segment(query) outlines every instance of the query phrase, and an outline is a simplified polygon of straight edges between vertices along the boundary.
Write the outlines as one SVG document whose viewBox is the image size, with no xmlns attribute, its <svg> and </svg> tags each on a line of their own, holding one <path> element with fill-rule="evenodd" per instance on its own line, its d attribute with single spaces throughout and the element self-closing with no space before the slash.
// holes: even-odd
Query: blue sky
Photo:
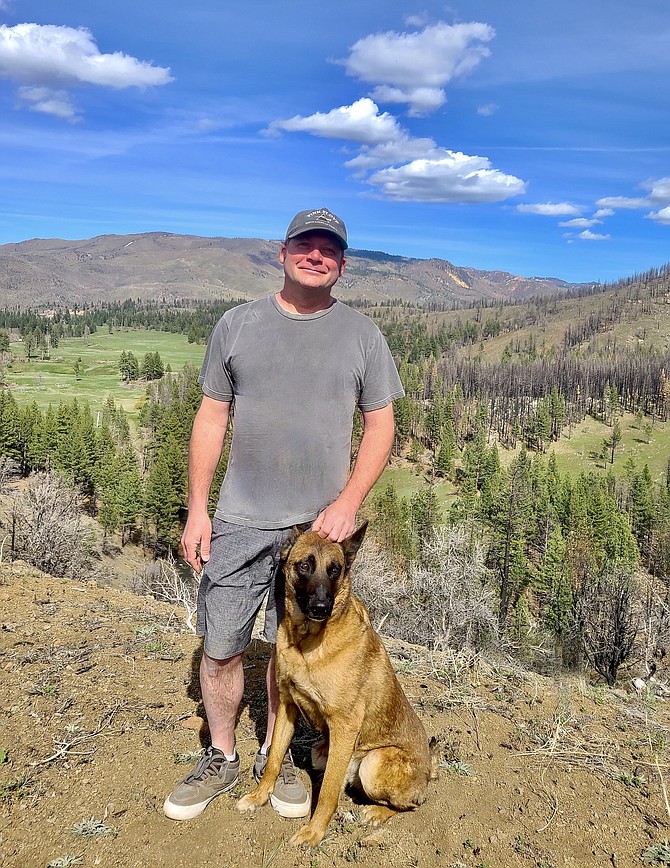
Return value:
<svg viewBox="0 0 670 868">
<path fill-rule="evenodd" d="M 637 4 L 615 0 L 464 0 L 454 3 L 342 0 L 330 6 L 285 0 L 194 0 L 190 3 L 119 0 L 113 3 L 0 0 L 0 244 L 38 237 L 80 239 L 102 234 L 162 231 L 210 236 L 280 238 L 295 211 L 325 205 L 346 219 L 352 246 L 411 256 L 445 258 L 457 265 L 577 281 L 612 280 L 670 261 L 670 9 L 667 0 L 644 0 Z"/>
</svg>

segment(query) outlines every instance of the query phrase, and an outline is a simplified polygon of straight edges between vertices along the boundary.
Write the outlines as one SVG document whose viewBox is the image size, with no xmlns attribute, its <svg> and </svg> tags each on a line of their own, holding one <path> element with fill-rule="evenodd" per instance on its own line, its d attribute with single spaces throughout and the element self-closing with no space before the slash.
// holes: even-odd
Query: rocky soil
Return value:
<svg viewBox="0 0 670 868">
<path fill-rule="evenodd" d="M 199 641 L 183 627 L 183 613 L 163 603 L 111 588 L 51 578 L 20 563 L 0 565 L 0 861 L 3 866 L 144 866 L 160 868 L 234 866 L 327 868 L 353 862 L 368 866 L 443 866 L 477 868 L 670 865 L 668 796 L 670 719 L 665 698 L 626 685 L 615 691 L 576 677 L 557 680 L 525 672 L 511 662 L 432 655 L 421 649 L 389 643 L 390 653 L 404 687 L 431 735 L 439 736 L 443 763 L 425 806 L 372 831 L 360 822 L 356 805 L 344 794 L 325 841 L 313 851 L 295 850 L 287 841 L 300 822 L 280 819 L 269 806 L 251 817 L 237 813 L 234 801 L 251 786 L 250 768 L 264 717 L 264 673 L 268 648 L 256 641 L 248 653 L 246 696 L 237 734 L 244 772 L 236 792 L 218 797 L 198 819 L 185 823 L 170 822 L 162 813 L 163 798 L 187 771 L 208 737 L 196 681 Z M 308 748 L 314 734 L 303 729 L 293 752 L 309 783 Z"/>
</svg>

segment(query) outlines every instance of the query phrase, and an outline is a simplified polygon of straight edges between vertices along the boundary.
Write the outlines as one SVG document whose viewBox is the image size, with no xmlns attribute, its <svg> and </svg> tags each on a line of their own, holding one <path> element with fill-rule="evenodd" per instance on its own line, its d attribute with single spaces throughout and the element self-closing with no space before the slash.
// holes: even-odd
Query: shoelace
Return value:
<svg viewBox="0 0 670 868">
<path fill-rule="evenodd" d="M 283 779 L 286 784 L 294 784 L 297 775 L 290 751 L 289 750 L 282 761 L 281 772 Z"/>
<path fill-rule="evenodd" d="M 211 746 L 206 752 L 192 771 L 184 780 L 185 784 L 199 779 L 206 774 L 210 775 L 218 773 L 225 759 L 224 755 L 218 756 L 214 756 Z"/>
</svg>

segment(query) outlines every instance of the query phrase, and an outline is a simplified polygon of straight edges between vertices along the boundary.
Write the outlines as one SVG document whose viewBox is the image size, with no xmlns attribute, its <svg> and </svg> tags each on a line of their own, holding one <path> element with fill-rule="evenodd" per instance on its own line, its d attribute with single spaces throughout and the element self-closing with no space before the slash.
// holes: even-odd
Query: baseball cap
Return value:
<svg viewBox="0 0 670 868">
<path fill-rule="evenodd" d="M 344 222 L 327 208 L 322 208 L 315 210 L 306 210 L 298 212 L 294 217 L 288 227 L 285 238 L 286 242 L 298 235 L 311 231 L 323 231 L 328 232 L 335 236 L 344 250 L 348 248 L 347 231 Z"/>
</svg>

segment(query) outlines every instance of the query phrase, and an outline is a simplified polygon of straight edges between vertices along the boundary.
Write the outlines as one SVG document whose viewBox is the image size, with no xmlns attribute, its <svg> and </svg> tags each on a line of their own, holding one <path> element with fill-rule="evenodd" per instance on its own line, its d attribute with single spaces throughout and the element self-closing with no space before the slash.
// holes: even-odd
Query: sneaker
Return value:
<svg viewBox="0 0 670 868">
<path fill-rule="evenodd" d="M 216 796 L 233 788 L 239 779 L 240 759 L 236 752 L 235 760 L 227 760 L 223 751 L 210 746 L 196 766 L 177 786 L 164 802 L 163 809 L 166 816 L 175 820 L 187 820 L 198 816 Z"/>
<path fill-rule="evenodd" d="M 311 803 L 310 796 L 302 782 L 294 765 L 290 749 L 284 757 L 279 775 L 275 783 L 274 789 L 270 796 L 270 802 L 275 811 L 284 818 L 300 818 L 308 815 Z M 253 773 L 256 783 L 260 781 L 267 763 L 267 757 L 259 750 L 255 758 L 253 769 Z"/>
</svg>

